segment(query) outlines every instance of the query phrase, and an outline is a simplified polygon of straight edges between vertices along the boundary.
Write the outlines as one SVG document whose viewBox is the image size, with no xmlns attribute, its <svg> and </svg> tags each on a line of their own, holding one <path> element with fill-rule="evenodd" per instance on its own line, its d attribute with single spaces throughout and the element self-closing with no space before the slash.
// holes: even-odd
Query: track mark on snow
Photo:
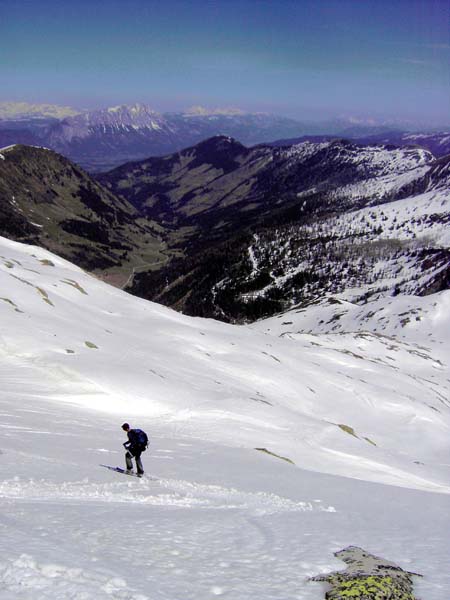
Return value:
<svg viewBox="0 0 450 600">
<path fill-rule="evenodd" d="M 320 501 L 297 501 L 267 492 L 251 492 L 209 484 L 202 484 L 183 480 L 161 479 L 157 481 L 146 478 L 129 481 L 116 481 L 108 483 L 89 482 L 87 478 L 81 481 L 55 483 L 47 480 L 24 480 L 17 477 L 0 483 L 0 498 L 18 501 L 59 502 L 77 503 L 90 502 L 113 503 L 132 503 L 144 505 L 220 510 L 249 509 L 258 514 L 271 514 L 289 512 L 306 512 L 315 511 L 336 512 L 334 508 L 323 506 Z"/>
</svg>

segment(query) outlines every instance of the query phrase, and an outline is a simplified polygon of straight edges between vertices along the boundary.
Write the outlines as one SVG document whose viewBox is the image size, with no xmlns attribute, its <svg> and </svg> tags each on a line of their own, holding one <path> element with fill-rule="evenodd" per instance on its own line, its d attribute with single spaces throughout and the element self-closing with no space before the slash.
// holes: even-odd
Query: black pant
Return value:
<svg viewBox="0 0 450 600">
<path fill-rule="evenodd" d="M 133 456 L 136 461 L 137 474 L 143 474 L 144 471 L 141 459 L 141 450 L 130 449 L 125 453 L 126 467 L 128 470 L 132 470 L 133 466 L 132 461 Z"/>
</svg>

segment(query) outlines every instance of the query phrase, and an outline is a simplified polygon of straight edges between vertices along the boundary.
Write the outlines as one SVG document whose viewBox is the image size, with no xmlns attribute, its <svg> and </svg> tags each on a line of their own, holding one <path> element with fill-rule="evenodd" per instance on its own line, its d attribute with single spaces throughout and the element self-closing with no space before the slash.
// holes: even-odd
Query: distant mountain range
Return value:
<svg viewBox="0 0 450 600">
<path fill-rule="evenodd" d="M 92 172 L 106 171 L 127 162 L 139 160 L 152 156 L 161 156 L 181 150 L 216 135 L 228 135 L 248 146 L 282 140 L 274 145 L 290 145 L 306 140 L 314 141 L 313 136 L 324 136 L 328 139 L 345 138 L 354 139 L 361 143 L 377 143 L 403 145 L 419 145 L 431 150 L 437 157 L 449 152 L 450 133 L 414 134 L 393 130 L 392 126 L 361 123 L 342 119 L 315 124 L 301 122 L 291 119 L 263 113 L 245 113 L 237 109 L 208 109 L 196 107 L 177 113 L 158 113 L 145 104 L 124 105 L 98 110 L 77 113 L 74 109 L 49 105 L 31 105 L 24 103 L 2 103 L 0 107 L 0 147 L 17 143 L 40 146 L 55 150 Z"/>
<path fill-rule="evenodd" d="M 28 120 L 33 118 L 44 119 L 63 119 L 77 114 L 81 111 L 70 107 L 48 104 L 33 104 L 26 102 L 0 102 L 0 119 L 9 121 L 14 120 Z"/>
<path fill-rule="evenodd" d="M 196 107 L 185 112 L 159 114 L 143 103 L 129 106 L 124 105 L 100 110 L 88 111 L 58 119 L 53 118 L 58 110 L 44 110 L 38 119 L 34 110 L 28 114 L 11 111 L 9 119 L 5 117 L 5 111 L 0 111 L 0 146 L 18 143 L 39 145 L 52 149 L 64 155 L 90 171 L 104 171 L 128 161 L 163 155 L 185 148 L 217 134 L 223 134 L 233 136 L 250 145 L 285 137 L 300 135 L 306 131 L 304 125 L 294 120 L 273 115 L 244 113 L 237 110 L 216 109 L 212 111 Z"/>
<path fill-rule="evenodd" d="M 216 136 L 172 155 L 128 163 L 95 178 L 53 151 L 16 145 L 0 151 L 0 235 L 42 245 L 134 293 L 194 315 L 213 317 L 228 321 L 248 321 L 309 304 L 327 295 L 360 303 L 383 295 L 408 294 L 422 295 L 450 287 L 450 157 L 437 158 L 430 152 L 418 147 L 366 146 L 347 141 L 306 142 L 288 147 L 261 145 L 249 148 L 227 136 Z"/>
</svg>

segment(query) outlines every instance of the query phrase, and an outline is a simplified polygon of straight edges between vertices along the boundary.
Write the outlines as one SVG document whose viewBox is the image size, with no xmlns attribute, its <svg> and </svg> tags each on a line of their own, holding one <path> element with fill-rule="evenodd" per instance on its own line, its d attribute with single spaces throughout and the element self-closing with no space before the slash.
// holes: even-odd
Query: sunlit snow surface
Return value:
<svg viewBox="0 0 450 600">
<path fill-rule="evenodd" d="M 449 292 L 424 298 L 398 297 L 366 306 L 324 304 L 307 313 L 292 313 L 245 328 L 183 316 L 110 287 L 44 250 L 0 239 L 0 408 L 2 431 L 0 446 L 0 599 L 171 599 L 320 599 L 325 595 L 321 584 L 307 582 L 308 576 L 343 567 L 332 553 L 352 543 L 426 576 L 416 584 L 421 600 L 443 600 L 450 597 L 448 563 L 449 455 Z M 125 420 L 145 429 L 153 440 L 144 458 L 147 475 L 142 481 L 105 470 L 99 464 L 123 465 L 121 422 Z M 338 330 L 323 325 L 345 307 Z"/>
</svg>

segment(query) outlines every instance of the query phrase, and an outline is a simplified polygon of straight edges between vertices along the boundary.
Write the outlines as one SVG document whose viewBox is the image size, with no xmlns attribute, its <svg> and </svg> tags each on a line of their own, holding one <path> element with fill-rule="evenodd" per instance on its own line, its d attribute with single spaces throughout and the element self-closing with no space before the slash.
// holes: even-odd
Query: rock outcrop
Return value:
<svg viewBox="0 0 450 600">
<path fill-rule="evenodd" d="M 314 577 L 311 581 L 323 581 L 331 584 L 331 590 L 325 594 L 325 600 L 414 600 L 412 577 L 421 575 L 406 571 L 396 564 L 373 555 L 358 547 L 350 546 L 334 554 L 348 565 L 346 570 Z"/>
</svg>

